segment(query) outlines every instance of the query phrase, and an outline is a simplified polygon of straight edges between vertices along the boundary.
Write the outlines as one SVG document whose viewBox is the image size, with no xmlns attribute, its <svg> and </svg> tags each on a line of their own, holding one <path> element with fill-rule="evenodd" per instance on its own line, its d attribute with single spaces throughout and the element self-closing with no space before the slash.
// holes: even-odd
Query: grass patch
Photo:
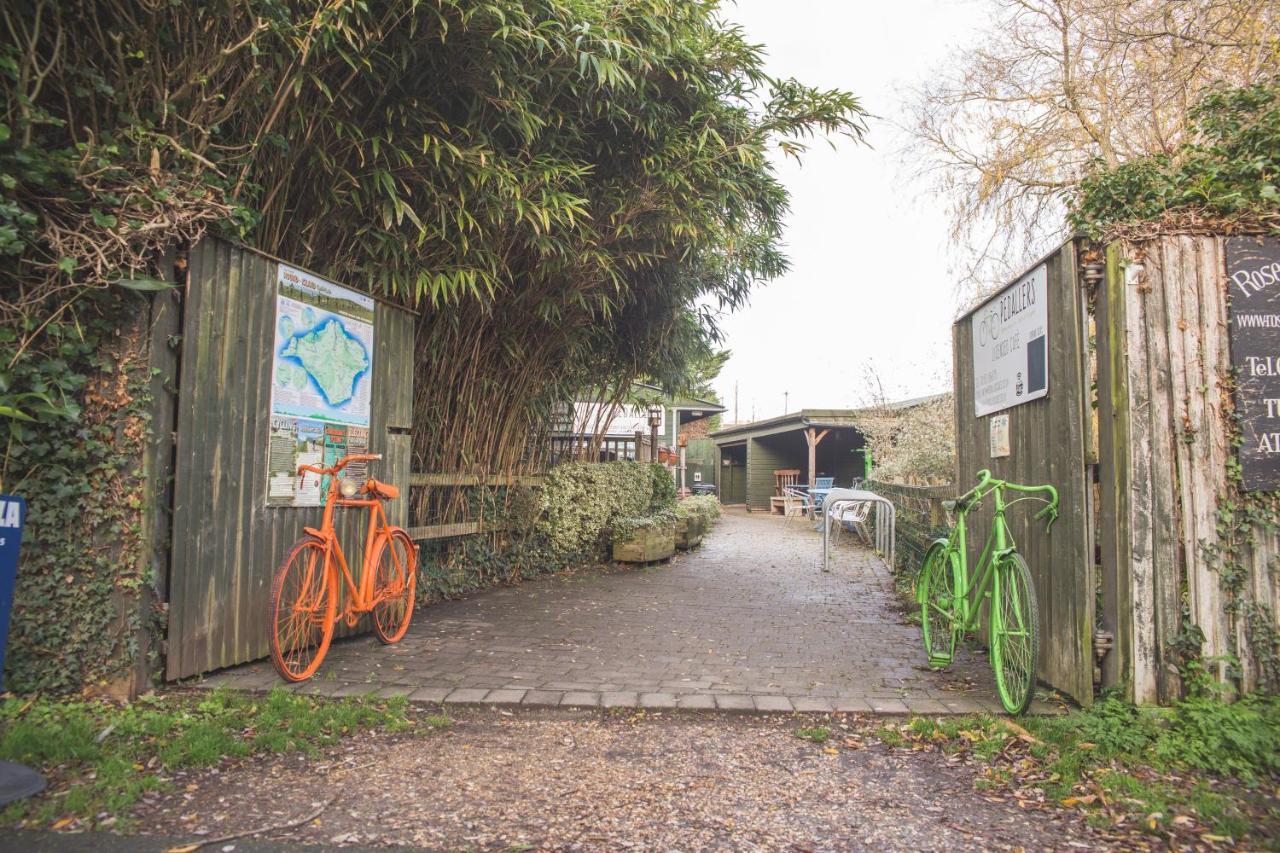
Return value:
<svg viewBox="0 0 1280 853">
<path fill-rule="evenodd" d="M 147 696 L 123 706 L 103 701 L 69 701 L 11 698 L 0 704 L 0 759 L 22 763 L 44 772 L 51 785 L 43 795 L 8 806 L 0 815 L 0 825 L 31 827 L 79 822 L 79 828 L 116 826 L 127 820 L 127 812 L 145 792 L 170 790 L 170 774 L 179 769 L 207 767 L 260 753 L 313 752 L 358 731 L 439 731 L 451 724 L 447 717 L 411 718 L 405 698 L 376 699 L 371 697 L 327 700 L 276 690 L 264 696 L 225 692 Z"/>
<path fill-rule="evenodd" d="M 795 730 L 794 735 L 801 739 L 807 740 L 816 744 L 822 744 L 826 742 L 831 735 L 830 729 L 824 726 L 801 728 Z"/>
<path fill-rule="evenodd" d="M 1280 843 L 1280 697 L 1249 696 L 1230 704 L 1210 698 L 1189 699 L 1171 708 L 1137 707 L 1114 698 L 1103 698 L 1090 709 L 1061 716 L 1028 717 L 1015 722 L 989 716 L 928 718 L 917 717 L 904 724 L 883 727 L 876 735 L 889 746 L 940 750 L 952 755 L 963 753 L 989 766 L 977 786 L 985 790 L 1001 788 L 1017 793 L 1021 799 L 1084 809 L 1094 824 L 1118 831 L 1138 830 L 1181 841 L 1231 839 L 1274 848 Z"/>
</svg>

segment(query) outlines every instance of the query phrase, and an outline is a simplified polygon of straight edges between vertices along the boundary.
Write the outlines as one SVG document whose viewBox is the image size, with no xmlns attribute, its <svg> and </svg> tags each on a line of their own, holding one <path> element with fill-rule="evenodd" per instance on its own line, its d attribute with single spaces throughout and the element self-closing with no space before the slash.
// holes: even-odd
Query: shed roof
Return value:
<svg viewBox="0 0 1280 853">
<path fill-rule="evenodd" d="M 883 406 L 867 407 L 856 409 L 805 409 L 779 416 L 749 423 L 732 425 L 712 433 L 708 436 L 719 443 L 735 441 L 752 436 L 773 434 L 810 428 L 857 428 L 860 417 L 885 409 L 896 410 L 907 409 L 944 398 L 947 394 L 934 394 L 888 403 Z"/>
</svg>

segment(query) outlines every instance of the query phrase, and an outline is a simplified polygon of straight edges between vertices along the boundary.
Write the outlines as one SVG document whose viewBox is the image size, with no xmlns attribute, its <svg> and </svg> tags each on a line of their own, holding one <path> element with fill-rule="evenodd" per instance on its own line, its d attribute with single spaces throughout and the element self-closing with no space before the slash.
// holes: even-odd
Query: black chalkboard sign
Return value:
<svg viewBox="0 0 1280 853">
<path fill-rule="evenodd" d="M 1232 362 L 1237 381 L 1236 404 L 1239 415 L 1242 441 L 1238 453 L 1244 489 L 1255 491 L 1280 491 L 1280 240 L 1272 237 L 1233 237 L 1226 240 L 1226 261 L 1230 302 L 1229 319 Z"/>
</svg>

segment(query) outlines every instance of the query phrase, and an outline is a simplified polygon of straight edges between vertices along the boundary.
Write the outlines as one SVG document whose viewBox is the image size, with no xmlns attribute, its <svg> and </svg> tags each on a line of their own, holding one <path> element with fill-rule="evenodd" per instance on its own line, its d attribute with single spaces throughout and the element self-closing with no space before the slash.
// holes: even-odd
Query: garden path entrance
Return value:
<svg viewBox="0 0 1280 853">
<path fill-rule="evenodd" d="M 296 689 L 324 695 L 408 695 L 413 701 L 537 705 L 717 709 L 751 711 L 847 711 L 936 714 L 999 710 L 985 657 L 963 654 L 949 673 L 926 669 L 918 629 L 901 612 L 885 562 L 847 538 L 833 550 L 830 573 L 820 572 L 821 538 L 808 524 L 730 510 L 697 550 L 661 564 L 638 568 L 610 567 L 545 578 L 418 610 L 409 634 L 396 646 L 381 646 L 372 636 L 336 641 L 318 675 Z M 203 684 L 263 691 L 279 683 L 268 661 L 262 661 L 213 674 Z"/>
</svg>

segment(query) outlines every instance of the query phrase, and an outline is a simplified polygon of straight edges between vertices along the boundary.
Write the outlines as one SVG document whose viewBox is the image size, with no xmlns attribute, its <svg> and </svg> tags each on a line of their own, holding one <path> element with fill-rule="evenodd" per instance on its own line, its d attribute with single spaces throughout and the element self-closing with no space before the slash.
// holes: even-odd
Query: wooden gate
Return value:
<svg viewBox="0 0 1280 853">
<path fill-rule="evenodd" d="M 1240 441 L 1231 392 L 1239 381 L 1232 371 L 1227 241 L 1216 235 L 1156 235 L 1135 242 L 1121 241 L 1107 247 L 1106 279 L 1098 285 L 1099 414 L 1102 452 L 1101 477 L 1102 625 L 1114 638 L 1114 649 L 1104 658 L 1103 685 L 1122 687 L 1135 702 L 1174 702 L 1184 691 L 1181 671 L 1187 656 L 1199 655 L 1208 671 L 1240 690 L 1276 690 L 1280 682 L 1280 638 L 1274 615 L 1280 611 L 1280 535 L 1264 511 L 1254 515 L 1242 510 L 1243 496 L 1230 475 Z"/>
<path fill-rule="evenodd" d="M 1060 497 L 1060 515 L 1049 536 L 1026 504 L 1013 508 L 1007 517 L 1019 549 L 1032 571 L 1040 608 L 1041 626 L 1039 673 L 1042 680 L 1087 706 L 1093 699 L 1093 650 L 1096 575 L 1091 536 L 1093 499 L 1087 477 L 1093 454 L 1089 412 L 1090 384 L 1086 346 L 1087 312 L 1083 290 L 1077 282 L 1077 244 L 1069 242 L 1043 260 L 1047 275 L 1047 395 L 982 417 L 976 416 L 973 341 L 975 318 L 992 300 L 982 303 L 956 321 L 953 331 L 958 467 L 956 489 L 962 493 L 976 483 L 978 470 L 990 469 L 997 478 L 1025 484 L 1056 486 Z M 970 519 L 971 565 L 975 565 L 992 518 L 989 500 Z M 992 456 L 991 423 L 993 417 L 1008 417 L 1008 455 Z"/>
<path fill-rule="evenodd" d="M 272 576 L 288 545 L 300 536 L 304 525 L 319 526 L 321 509 L 267 507 L 267 463 L 273 365 L 277 260 L 217 239 L 206 239 L 191 249 L 182 315 L 173 452 L 172 531 L 167 590 L 169 599 L 166 678 L 183 678 L 268 655 L 267 607 Z M 372 465 L 371 474 L 402 487 L 406 497 L 387 506 L 392 523 L 406 524 L 410 460 L 414 316 L 402 308 L 379 302 L 375 306 L 369 451 L 384 454 L 384 461 Z M 339 524 L 347 551 L 360 548 L 364 514 L 352 511 Z M 157 425 L 157 433 L 164 435 L 170 427 Z"/>
</svg>

